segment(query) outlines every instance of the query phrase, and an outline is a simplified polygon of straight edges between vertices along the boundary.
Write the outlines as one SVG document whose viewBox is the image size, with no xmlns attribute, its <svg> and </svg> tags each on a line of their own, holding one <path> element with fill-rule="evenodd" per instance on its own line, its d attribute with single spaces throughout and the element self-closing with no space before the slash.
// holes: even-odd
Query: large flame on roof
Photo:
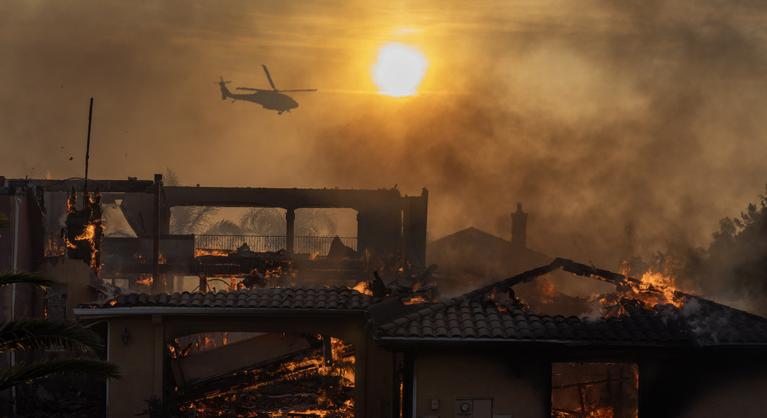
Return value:
<svg viewBox="0 0 767 418">
<path fill-rule="evenodd" d="M 678 308 L 682 307 L 684 303 L 683 299 L 676 294 L 679 292 L 676 286 L 674 277 L 659 272 L 649 271 L 643 274 L 640 278 L 640 283 L 635 290 L 638 290 L 642 296 L 638 299 L 653 306 L 660 304 L 669 304 Z"/>
<path fill-rule="evenodd" d="M 681 308 L 685 302 L 684 294 L 677 287 L 674 275 L 668 271 L 664 272 L 649 270 L 637 278 L 630 277 L 625 262 L 621 267 L 621 273 L 626 277 L 618 287 L 616 294 L 602 295 L 598 299 L 603 308 L 603 316 L 619 316 L 627 314 L 621 301 L 626 299 L 641 302 L 646 308 L 651 309 L 665 305 Z"/>
<path fill-rule="evenodd" d="M 368 282 L 366 281 L 360 281 L 351 288 L 351 289 L 363 294 L 370 296 L 373 296 L 373 293 L 369 286 Z"/>
</svg>

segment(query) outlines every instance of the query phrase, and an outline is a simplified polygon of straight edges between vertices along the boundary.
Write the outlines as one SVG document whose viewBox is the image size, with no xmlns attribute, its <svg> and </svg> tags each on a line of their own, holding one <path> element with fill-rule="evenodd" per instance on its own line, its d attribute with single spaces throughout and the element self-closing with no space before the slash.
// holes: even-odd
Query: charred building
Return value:
<svg viewBox="0 0 767 418">
<path fill-rule="evenodd" d="M 159 175 L 153 180 L 91 181 L 86 192 L 80 180 L 2 180 L 0 211 L 9 214 L 9 229 L 0 233 L 0 268 L 16 271 L 41 271 L 62 283 L 45 293 L 20 288 L 4 294 L 4 317 L 73 317 L 101 333 L 107 343 L 102 357 L 120 366 L 123 378 L 105 383 L 100 412 L 112 417 L 136 415 L 298 417 L 700 417 L 737 416 L 760 417 L 766 407 L 761 392 L 767 389 L 767 320 L 679 290 L 659 280 L 610 271 L 560 258 L 551 258 L 527 247 L 527 215 L 519 205 L 510 219 L 512 238 L 508 240 L 471 228 L 430 243 L 427 262 L 426 223 L 428 193 L 409 198 L 395 189 L 367 190 L 233 188 L 166 186 Z M 170 234 L 173 207 L 279 207 L 284 215 L 284 235 Z M 343 208 L 356 210 L 357 236 L 306 236 L 295 234 L 295 222 L 301 208 Z M 103 235 L 102 208 L 117 207 L 134 234 L 126 236 Z M 586 294 L 568 295 L 567 289 L 589 290 Z M 453 292 L 437 292 L 443 287 L 453 286 Z"/>
</svg>

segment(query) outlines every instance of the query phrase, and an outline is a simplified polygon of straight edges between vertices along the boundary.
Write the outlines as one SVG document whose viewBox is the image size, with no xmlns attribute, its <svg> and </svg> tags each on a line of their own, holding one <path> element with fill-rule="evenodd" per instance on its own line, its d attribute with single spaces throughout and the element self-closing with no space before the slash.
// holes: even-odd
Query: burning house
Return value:
<svg viewBox="0 0 767 418">
<path fill-rule="evenodd" d="M 260 282 L 271 277 L 298 284 L 356 283 L 366 271 L 404 265 L 420 268 L 425 264 L 427 191 L 416 197 L 402 196 L 398 190 L 287 189 L 165 186 L 161 175 L 156 175 L 154 180 L 90 180 L 90 193 L 82 191 L 82 180 L 6 180 L 8 193 L 22 199 L 25 210 L 29 220 L 21 220 L 20 228 L 38 228 L 19 238 L 38 240 L 32 243 L 21 242 L 22 247 L 29 247 L 38 253 L 30 256 L 23 269 L 31 269 L 42 263 L 45 256 L 56 257 L 65 253 L 70 258 L 85 260 L 102 279 L 111 284 L 135 290 L 151 284 L 151 291 L 183 290 L 185 280 L 194 280 L 196 288 L 218 277 L 241 279 L 249 275 L 258 277 Z M 285 230 L 281 235 L 172 235 L 170 231 L 172 209 L 181 207 L 281 208 L 284 212 Z M 349 237 L 327 236 L 298 236 L 295 232 L 296 212 L 303 208 L 347 208 L 356 212 L 356 235 Z M 101 205 L 113 206 L 131 229 L 128 235 L 105 235 Z"/>
<path fill-rule="evenodd" d="M 708 300 L 616 273 L 559 258 L 548 264 L 440 303 L 431 304 L 380 326 L 375 341 L 391 350 L 405 352 L 406 416 L 461 416 L 488 417 L 511 416 L 592 417 L 710 417 L 729 416 L 734 405 L 738 405 L 738 416 L 761 416 L 765 402 L 759 394 L 767 387 L 767 364 L 762 357 L 767 341 L 767 320 Z M 614 288 L 609 294 L 595 299 L 595 310 L 576 316 L 538 312 L 515 295 L 514 289 L 558 271 L 602 281 Z"/>
<path fill-rule="evenodd" d="M 221 298 L 216 289 L 226 291 L 224 307 L 244 308 L 267 316 L 241 317 L 245 310 L 229 311 L 228 317 L 238 316 L 244 322 L 234 329 L 225 321 L 211 317 L 209 309 L 200 312 L 219 326 L 201 326 L 190 335 L 184 328 L 152 340 L 141 325 L 123 326 L 116 335 L 110 321 L 96 321 L 91 328 L 130 347 L 126 354 L 139 360 L 160 341 L 176 355 L 173 370 L 179 392 L 210 396 L 204 387 L 223 372 L 257 364 L 275 364 L 289 360 L 307 363 L 298 368 L 316 384 L 336 379 L 336 392 L 324 394 L 322 407 L 353 411 L 354 352 L 367 352 L 363 341 L 346 323 L 357 320 L 371 297 L 348 289 L 374 271 L 386 277 L 424 270 L 428 192 L 415 197 L 402 196 L 396 189 L 364 190 L 233 188 L 164 186 L 161 175 L 152 180 L 89 180 L 87 191 L 82 179 L 56 180 L 2 179 L 0 211 L 10 214 L 10 231 L 0 236 L 3 271 L 40 271 L 60 282 L 46 293 L 21 286 L 4 292 L 4 319 L 46 317 L 61 319 L 72 316 L 74 306 L 101 303 L 118 304 L 120 309 L 145 302 L 148 296 L 161 298 L 153 304 L 158 310 L 166 292 L 192 290 L 191 305 L 184 305 L 188 298 L 168 299 L 174 307 L 210 306 L 207 297 Z M 282 235 L 170 235 L 172 208 L 191 206 L 281 208 L 285 214 L 285 229 Z M 305 208 L 348 208 L 356 213 L 357 233 L 353 237 L 296 235 L 296 213 Z M 272 347 L 259 359 L 225 353 L 225 358 L 242 360 L 204 373 L 193 366 L 212 357 L 220 359 L 220 351 L 205 351 L 213 345 L 222 350 Z M 128 376 L 123 381 L 133 383 L 110 398 L 108 412 L 120 416 L 135 404 L 129 393 L 142 386 Z M 128 226 L 131 234 L 109 235 L 102 207 L 115 208 Z M 266 319 L 294 308 L 303 312 L 286 323 Z M 158 386 L 140 401 L 167 399 L 164 386 Z M 248 297 L 256 288 L 271 295 L 268 303 Z M 175 317 L 178 310 L 150 315 L 153 321 Z M 108 357 L 121 356 L 111 342 Z M 336 285 L 339 291 L 313 288 Z M 140 373 L 136 375 L 139 382 L 151 376 Z M 141 366 L 126 365 L 126 370 L 141 370 Z M 284 405 L 299 405 L 307 403 L 285 401 Z M 290 349 L 280 348 L 288 338 Z M 242 297 L 242 301 L 232 303 L 232 297 Z M 173 335 L 172 342 L 166 342 L 166 335 Z"/>
<path fill-rule="evenodd" d="M 109 411 L 115 417 L 144 406 L 146 400 L 155 399 L 175 405 L 198 416 L 299 416 L 355 416 L 364 416 L 366 398 L 379 390 L 375 368 L 386 367 L 375 360 L 382 350 L 368 343 L 365 334 L 365 312 L 373 303 L 373 297 L 345 288 L 267 288 L 231 292 L 140 295 L 121 296 L 101 306 L 90 306 L 74 310 L 80 318 L 90 321 L 105 320 L 109 325 L 110 359 L 130 371 L 124 378 L 109 384 Z M 214 341 L 216 334 L 226 337 Z"/>
<path fill-rule="evenodd" d="M 432 264 L 441 247 L 475 252 L 475 256 L 501 260 L 489 277 L 499 277 L 503 271 L 523 271 L 508 278 L 476 281 L 455 297 L 439 296 L 440 279 L 460 273 L 448 264 L 443 277 L 426 257 L 426 191 L 415 197 L 402 196 L 397 190 L 283 189 L 164 186 L 160 175 L 153 181 L 92 181 L 89 195 L 71 191 L 80 182 L 67 180 L 5 180 L 0 210 L 11 214 L 11 231 L 0 239 L 4 268 L 44 272 L 61 280 L 64 288 L 45 295 L 26 290 L 7 295 L 5 315 L 72 316 L 102 333 L 106 341 L 105 358 L 121 367 L 122 379 L 108 381 L 104 394 L 105 414 L 116 417 L 136 415 L 291 417 L 636 417 L 712 417 L 729 415 L 737 404 L 738 416 L 759 416 L 766 409 L 760 393 L 767 388 L 767 363 L 762 359 L 767 340 L 767 320 L 681 291 L 660 273 L 649 273 L 637 278 L 560 258 L 552 259 L 526 247 L 526 215 L 519 206 L 513 216 L 511 242 L 470 229 L 438 241 L 429 253 Z M 225 239 L 170 234 L 171 207 L 208 205 L 227 207 L 275 207 L 285 209 L 285 236 L 230 236 Z M 295 210 L 308 207 L 349 207 L 357 211 L 357 237 L 304 237 L 295 235 Z M 119 207 L 135 236 L 102 236 L 101 207 L 108 204 Z M 589 290 L 586 294 L 566 294 L 572 288 Z M 502 264 L 508 256 L 517 264 Z"/>
<path fill-rule="evenodd" d="M 109 383 L 110 410 L 114 416 L 140 407 L 146 399 L 159 398 L 203 416 L 395 416 L 545 417 L 721 416 L 736 402 L 744 416 L 759 416 L 763 401 L 759 394 L 767 385 L 767 365 L 762 356 L 767 339 L 767 320 L 695 296 L 613 272 L 559 258 L 545 265 L 448 300 L 411 302 L 411 295 L 396 294 L 388 287 L 380 295 L 367 295 L 348 288 L 299 289 L 257 289 L 233 292 L 130 295 L 74 310 L 85 321 L 108 321 L 110 358 L 131 372 L 119 381 Z M 515 294 L 515 289 L 558 271 L 573 275 L 574 280 L 598 279 L 613 290 L 591 301 L 593 310 L 578 316 L 540 313 Z M 212 332 L 247 333 L 243 339 L 199 352 L 181 354 L 184 337 Z"/>
</svg>

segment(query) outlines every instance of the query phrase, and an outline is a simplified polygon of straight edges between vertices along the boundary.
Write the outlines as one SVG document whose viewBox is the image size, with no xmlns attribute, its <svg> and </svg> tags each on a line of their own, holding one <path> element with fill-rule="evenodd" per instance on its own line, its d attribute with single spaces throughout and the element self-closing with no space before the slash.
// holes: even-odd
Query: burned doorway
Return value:
<svg viewBox="0 0 767 418">
<path fill-rule="evenodd" d="M 197 417 L 237 416 L 258 417 L 354 417 L 355 365 L 355 352 L 352 344 L 328 335 L 266 332 L 216 332 L 197 334 L 176 338 L 167 346 L 171 369 L 175 383 L 176 404 L 180 412 L 193 414 Z"/>
<path fill-rule="evenodd" d="M 632 363 L 552 363 L 551 416 L 557 418 L 634 418 L 638 416 L 638 387 L 639 383 L 638 366 Z"/>
</svg>

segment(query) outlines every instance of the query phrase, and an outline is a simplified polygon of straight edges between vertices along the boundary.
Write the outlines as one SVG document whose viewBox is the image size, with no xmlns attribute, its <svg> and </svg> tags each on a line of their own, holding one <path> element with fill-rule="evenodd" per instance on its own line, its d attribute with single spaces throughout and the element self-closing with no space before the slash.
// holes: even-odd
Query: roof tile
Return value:
<svg viewBox="0 0 767 418">
<path fill-rule="evenodd" d="M 120 295 L 114 301 L 110 301 L 96 308 L 105 309 L 125 307 L 163 306 L 170 307 L 217 307 L 236 308 L 281 309 L 290 308 L 294 309 L 363 310 L 370 306 L 375 301 L 372 297 L 347 288 L 273 288 L 242 290 L 230 292 L 192 293 L 186 292 L 168 294 L 164 293 L 152 295 L 146 294 L 138 294 Z M 406 323 L 408 319 L 404 319 L 402 324 Z"/>
</svg>

